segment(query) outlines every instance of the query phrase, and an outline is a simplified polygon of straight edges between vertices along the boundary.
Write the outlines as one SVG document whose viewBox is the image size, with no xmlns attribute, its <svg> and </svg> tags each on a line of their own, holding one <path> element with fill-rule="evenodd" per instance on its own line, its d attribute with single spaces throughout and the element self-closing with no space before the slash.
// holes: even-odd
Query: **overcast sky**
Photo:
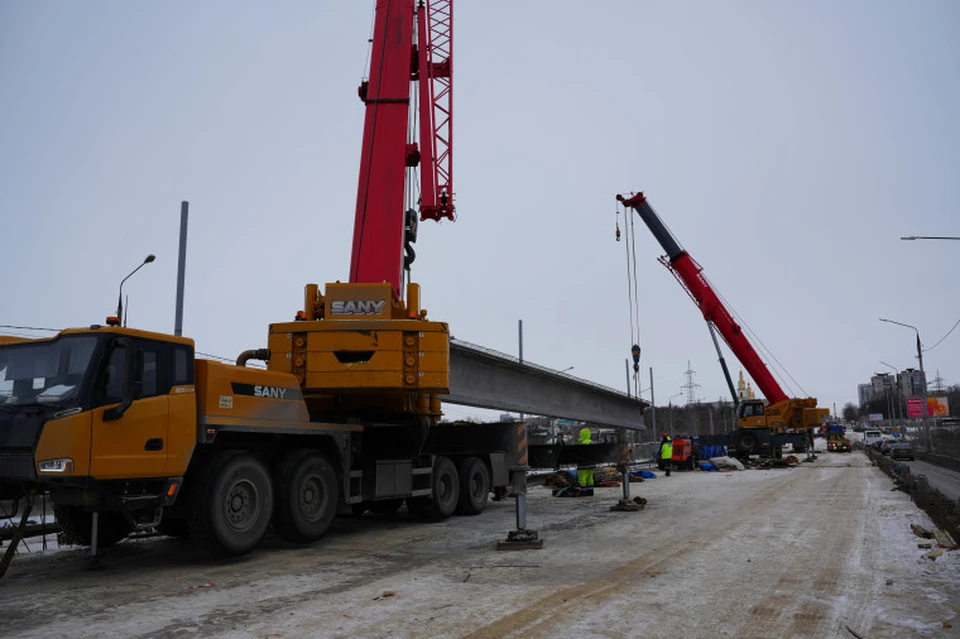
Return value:
<svg viewBox="0 0 960 639">
<path fill-rule="evenodd" d="M 960 241 L 900 241 L 902 235 L 960 235 L 960 4 L 946 1 L 530 1 L 460 0 L 455 7 L 454 145 L 457 222 L 421 225 L 414 272 L 431 318 L 449 322 L 453 336 L 516 355 L 518 318 L 523 320 L 525 359 L 621 389 L 631 342 L 625 244 L 615 242 L 616 194 L 641 190 L 722 295 L 789 373 L 787 394 L 813 395 L 839 410 L 874 373 L 917 365 L 913 331 L 877 321 L 883 316 L 916 326 L 930 348 L 960 319 Z M 131 327 L 173 331 L 180 200 L 191 203 L 184 333 L 195 338 L 198 351 L 233 358 L 244 349 L 265 346 L 268 323 L 290 320 L 302 305 L 303 284 L 348 279 L 363 113 L 355 88 L 365 71 L 374 1 L 198 2 L 9 1 L 0 5 L 0 324 L 61 328 L 100 322 L 115 310 L 118 282 L 151 252 L 158 258 L 126 283 Z M 653 366 L 658 404 L 681 392 L 689 359 L 703 400 L 727 396 L 706 324 L 685 292 L 656 259 L 662 251 L 644 227 L 636 227 L 642 371 Z M 923 356 L 929 376 L 960 384 L 960 328 Z"/>
</svg>

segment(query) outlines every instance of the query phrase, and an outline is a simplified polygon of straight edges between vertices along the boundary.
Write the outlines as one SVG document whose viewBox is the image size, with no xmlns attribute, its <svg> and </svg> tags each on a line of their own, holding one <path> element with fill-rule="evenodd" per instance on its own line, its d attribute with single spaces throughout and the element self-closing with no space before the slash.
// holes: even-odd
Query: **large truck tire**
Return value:
<svg viewBox="0 0 960 639">
<path fill-rule="evenodd" d="M 244 451 L 223 451 L 208 460 L 198 479 L 197 489 L 193 496 L 193 510 L 190 522 L 191 534 L 195 540 L 213 554 L 223 556 L 239 556 L 252 550 L 261 540 L 269 527 L 273 510 L 273 485 L 269 472 L 263 463 L 253 455 Z"/>
<path fill-rule="evenodd" d="M 457 509 L 457 514 L 470 516 L 480 514 L 487 505 L 491 484 L 490 473 L 485 463 L 477 457 L 468 457 L 461 462 L 459 471 L 460 485 L 460 491 Z"/>
<path fill-rule="evenodd" d="M 63 539 L 69 544 L 87 546 L 91 545 L 92 523 L 92 513 L 77 506 L 66 505 L 62 506 L 54 505 L 54 512 L 55 518 L 62 531 Z M 97 543 L 99 548 L 111 546 L 125 538 L 132 530 L 131 525 L 121 513 L 114 511 L 105 511 L 99 513 Z"/>
<path fill-rule="evenodd" d="M 278 466 L 275 473 L 276 503 L 274 518 L 274 529 L 283 539 L 296 543 L 310 543 L 319 539 L 327 532 L 335 517 L 339 496 L 337 476 L 333 467 L 325 456 L 315 450 L 288 454 Z"/>
<path fill-rule="evenodd" d="M 431 480 L 432 496 L 412 498 L 407 500 L 408 508 L 415 516 L 431 521 L 438 521 L 446 519 L 453 515 L 459 502 L 460 488 L 460 482 L 456 467 L 449 458 L 441 456 L 436 458 L 433 469 Z"/>
<path fill-rule="evenodd" d="M 742 455 L 748 455 L 757 453 L 759 450 L 759 440 L 757 434 L 747 431 L 742 431 L 737 434 L 736 443 L 737 452 Z"/>
</svg>

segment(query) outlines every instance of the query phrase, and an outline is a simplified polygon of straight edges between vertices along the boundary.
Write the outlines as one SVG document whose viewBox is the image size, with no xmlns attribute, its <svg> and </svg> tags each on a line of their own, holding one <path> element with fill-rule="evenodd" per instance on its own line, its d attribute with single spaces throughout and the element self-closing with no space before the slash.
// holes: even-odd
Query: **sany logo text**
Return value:
<svg viewBox="0 0 960 639">
<path fill-rule="evenodd" d="M 279 387 L 263 386 L 256 385 L 258 386 L 254 386 L 254 397 L 262 397 L 283 399 L 288 389 Z"/>
<path fill-rule="evenodd" d="M 387 301 L 383 300 L 338 300 L 331 303 L 331 314 L 338 315 L 356 315 L 379 314 Z"/>
</svg>

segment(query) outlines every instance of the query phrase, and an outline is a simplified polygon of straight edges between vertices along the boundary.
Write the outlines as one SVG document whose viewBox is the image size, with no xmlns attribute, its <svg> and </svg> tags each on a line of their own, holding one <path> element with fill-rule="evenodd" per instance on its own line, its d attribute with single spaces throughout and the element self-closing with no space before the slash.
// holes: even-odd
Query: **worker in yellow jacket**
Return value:
<svg viewBox="0 0 960 639">
<path fill-rule="evenodd" d="M 665 475 L 669 477 L 671 473 L 671 461 L 673 452 L 672 447 L 672 441 L 668 434 L 664 433 L 660 446 L 660 461 L 665 472 Z"/>
<path fill-rule="evenodd" d="M 591 468 L 582 468 L 578 467 L 578 482 L 581 487 L 594 487 L 594 470 Z M 579 431 L 578 444 L 592 444 L 591 436 L 591 432 L 589 428 L 584 427 Z"/>
</svg>

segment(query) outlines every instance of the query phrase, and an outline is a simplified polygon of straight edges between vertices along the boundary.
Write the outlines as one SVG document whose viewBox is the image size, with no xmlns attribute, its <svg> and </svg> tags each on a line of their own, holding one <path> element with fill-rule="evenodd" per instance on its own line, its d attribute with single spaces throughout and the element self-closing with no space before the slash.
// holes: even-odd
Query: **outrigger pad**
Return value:
<svg viewBox="0 0 960 639">
<path fill-rule="evenodd" d="M 630 501 L 622 499 L 616 504 L 610 507 L 610 511 L 625 512 L 636 512 L 643 509 L 648 501 L 642 497 L 637 497 Z"/>
<path fill-rule="evenodd" d="M 543 547 L 543 540 L 539 538 L 539 534 L 537 530 L 519 529 L 508 532 L 507 539 L 497 543 L 497 550 L 510 550 L 539 549 Z"/>
</svg>

